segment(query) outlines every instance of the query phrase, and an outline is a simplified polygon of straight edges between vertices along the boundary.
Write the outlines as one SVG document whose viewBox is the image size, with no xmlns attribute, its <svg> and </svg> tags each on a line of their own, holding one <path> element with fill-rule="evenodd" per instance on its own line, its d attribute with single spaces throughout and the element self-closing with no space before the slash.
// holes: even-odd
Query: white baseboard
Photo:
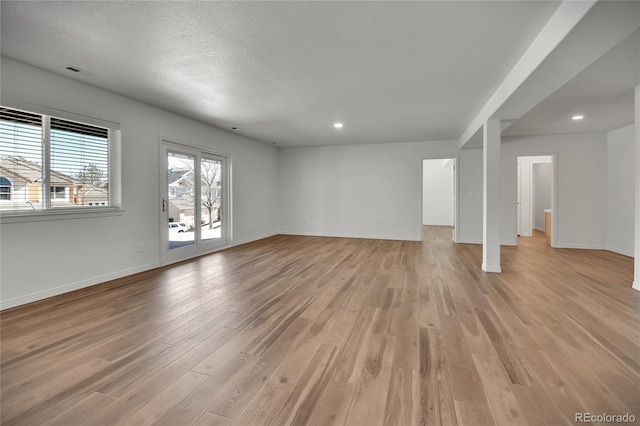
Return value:
<svg viewBox="0 0 640 426">
<path fill-rule="evenodd" d="M 482 245 L 483 241 L 482 240 L 468 239 L 459 239 L 456 243 L 474 244 L 478 244 Z M 501 241 L 500 244 L 502 246 L 514 246 L 518 245 L 516 241 Z"/>
<path fill-rule="evenodd" d="M 109 281 L 127 276 L 132 275 L 156 268 L 160 266 L 160 262 L 154 262 L 148 264 L 100 276 L 66 285 L 18 297 L 0 301 L 0 310 L 3 310 L 34 302 L 73 291 L 99 284 Z"/>
<path fill-rule="evenodd" d="M 497 265 L 488 265 L 483 262 L 481 268 L 483 270 L 486 272 L 495 273 L 502 273 L 501 266 Z"/>
<path fill-rule="evenodd" d="M 587 244 L 575 243 L 558 243 L 552 247 L 556 248 L 577 249 L 600 250 L 608 250 L 606 246 L 598 245 Z"/>
<path fill-rule="evenodd" d="M 253 237 L 245 238 L 246 239 L 236 240 L 232 241 L 230 247 L 233 247 L 249 243 L 263 239 L 278 235 L 278 233 L 275 233 L 271 232 L 273 233 L 268 233 Z"/>
<path fill-rule="evenodd" d="M 631 250 L 620 249 L 615 247 L 609 246 L 594 245 L 590 244 L 570 243 L 559 243 L 554 246 L 554 248 L 575 249 L 598 250 L 604 250 L 609 251 L 633 258 L 635 253 Z"/>
<path fill-rule="evenodd" d="M 116 279 L 143 272 L 161 266 L 159 261 L 80 281 L 70 284 L 5 300 L 0 300 L 0 310 L 3 310 L 34 302 Z M 421 241 L 421 237 L 409 236 L 387 235 L 335 234 L 280 232 L 280 234 L 310 236 L 346 238 L 379 239 L 409 241 Z M 633 257 L 634 253 L 616 248 L 582 244 L 569 244 L 563 243 L 555 247 L 560 248 L 607 250 L 628 256 Z M 229 246 L 237 246 L 277 235 L 279 233 L 268 233 L 261 235 L 235 241 Z M 502 267 L 494 265 L 486 265 L 482 263 L 482 269 L 487 272 L 500 273 Z M 473 244 L 482 244 L 482 240 L 460 239 L 456 243 Z M 640 291 L 640 280 L 635 280 L 632 286 L 635 290 Z M 500 245 L 514 245 L 516 244 L 506 241 Z"/>
<path fill-rule="evenodd" d="M 633 285 L 632 283 L 632 288 L 635 290 L 640 292 L 640 280 L 634 280 Z"/>
<path fill-rule="evenodd" d="M 116 279 L 147 271 L 161 266 L 161 262 L 157 261 L 144 265 L 80 281 L 70 284 L 29 294 L 5 300 L 0 300 L 0 310 L 3 310 L 42 300 L 51 297 L 107 282 Z M 276 233 L 270 233 L 235 241 L 227 246 L 219 248 L 209 253 L 201 253 L 193 256 L 197 257 L 208 254 L 227 248 L 234 246 L 248 243 L 276 235 Z"/>
<path fill-rule="evenodd" d="M 308 236 L 321 237 L 344 238 L 369 239 L 395 240 L 402 241 L 422 241 L 421 236 L 386 235 L 382 234 L 349 234 L 327 233 L 304 232 L 282 231 L 281 230 L 280 234 L 285 235 Z"/>
<path fill-rule="evenodd" d="M 634 256 L 634 251 L 632 250 L 621 249 L 614 247 L 608 246 L 607 249 L 609 251 L 633 258 Z"/>
<path fill-rule="evenodd" d="M 483 244 L 483 240 L 467 239 L 461 238 L 463 239 L 457 239 L 459 240 L 455 242 L 457 243 L 470 244 Z"/>
</svg>

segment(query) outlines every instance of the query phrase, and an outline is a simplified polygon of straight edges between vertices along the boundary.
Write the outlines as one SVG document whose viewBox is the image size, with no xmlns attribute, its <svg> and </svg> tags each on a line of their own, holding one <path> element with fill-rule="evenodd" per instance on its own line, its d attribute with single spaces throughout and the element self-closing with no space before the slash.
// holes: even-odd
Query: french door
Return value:
<svg viewBox="0 0 640 426">
<path fill-rule="evenodd" d="M 175 144 L 164 141 L 161 144 L 160 184 L 161 190 L 161 226 L 160 235 L 162 264 L 167 264 L 193 257 L 227 245 L 228 239 L 227 201 L 229 194 L 228 158 L 194 148 Z"/>
</svg>

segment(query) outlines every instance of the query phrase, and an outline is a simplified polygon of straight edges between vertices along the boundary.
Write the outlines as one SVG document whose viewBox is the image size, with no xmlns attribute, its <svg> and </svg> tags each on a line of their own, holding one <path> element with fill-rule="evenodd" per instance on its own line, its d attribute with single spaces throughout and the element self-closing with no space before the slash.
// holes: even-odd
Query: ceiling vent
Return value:
<svg viewBox="0 0 640 426">
<path fill-rule="evenodd" d="M 64 67 L 68 71 L 90 77 L 97 76 L 96 74 L 90 72 L 75 66 L 71 65 L 68 65 Z"/>
</svg>

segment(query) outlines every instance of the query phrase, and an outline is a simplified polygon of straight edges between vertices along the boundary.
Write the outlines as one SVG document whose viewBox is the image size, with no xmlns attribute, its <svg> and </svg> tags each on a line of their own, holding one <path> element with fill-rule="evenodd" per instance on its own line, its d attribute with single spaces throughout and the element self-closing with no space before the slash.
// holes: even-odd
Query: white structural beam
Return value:
<svg viewBox="0 0 640 426">
<path fill-rule="evenodd" d="M 490 119 L 500 119 L 504 126 L 518 119 L 552 94 L 637 29 L 640 25 L 640 3 L 623 1 L 568 1 L 563 2 L 522 56 L 471 122 L 458 140 L 460 147 L 466 147 L 473 143 L 472 137 L 480 131 L 484 123 Z"/>
<path fill-rule="evenodd" d="M 584 17 L 598 0 L 591 0 L 587 1 L 565 1 L 561 4 L 542 30 L 515 65 L 459 139 L 459 145 L 463 146 L 487 120 L 491 118 L 494 114 L 562 41 Z"/>
<path fill-rule="evenodd" d="M 504 124 L 506 120 L 513 122 L 521 117 L 576 76 L 617 45 L 640 26 L 640 2 L 612 1 L 599 1 L 586 15 L 571 32 L 494 114 L 490 118 L 500 118 Z"/>
<path fill-rule="evenodd" d="M 484 124 L 483 135 L 483 251 L 482 270 L 488 272 L 501 273 L 500 258 L 500 163 L 500 145 L 501 135 L 500 120 L 489 120 Z"/>
<path fill-rule="evenodd" d="M 635 240 L 634 263 L 634 276 L 633 289 L 640 291 L 640 85 L 635 87 Z"/>
</svg>

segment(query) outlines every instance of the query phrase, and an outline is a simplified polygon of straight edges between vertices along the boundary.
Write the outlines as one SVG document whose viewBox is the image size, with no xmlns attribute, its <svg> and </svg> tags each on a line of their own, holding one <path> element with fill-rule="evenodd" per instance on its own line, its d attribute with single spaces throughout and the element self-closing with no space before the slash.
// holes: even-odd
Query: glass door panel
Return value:
<svg viewBox="0 0 640 426">
<path fill-rule="evenodd" d="M 163 265 L 203 254 L 223 247 L 228 244 L 229 225 L 225 215 L 229 190 L 228 157 L 212 154 L 198 149 L 163 141 L 161 145 L 161 171 L 160 175 L 161 201 L 161 256 Z"/>
<path fill-rule="evenodd" d="M 169 250 L 177 249 L 183 247 L 196 244 L 195 220 L 196 216 L 196 189 L 195 174 L 196 156 L 167 150 L 167 196 L 164 207 L 168 213 L 167 218 L 168 246 Z"/>
<path fill-rule="evenodd" d="M 223 238 L 222 215 L 223 166 L 223 161 L 210 158 L 202 158 L 200 163 L 201 199 L 202 228 L 201 233 L 203 241 L 210 240 L 219 240 Z"/>
</svg>

